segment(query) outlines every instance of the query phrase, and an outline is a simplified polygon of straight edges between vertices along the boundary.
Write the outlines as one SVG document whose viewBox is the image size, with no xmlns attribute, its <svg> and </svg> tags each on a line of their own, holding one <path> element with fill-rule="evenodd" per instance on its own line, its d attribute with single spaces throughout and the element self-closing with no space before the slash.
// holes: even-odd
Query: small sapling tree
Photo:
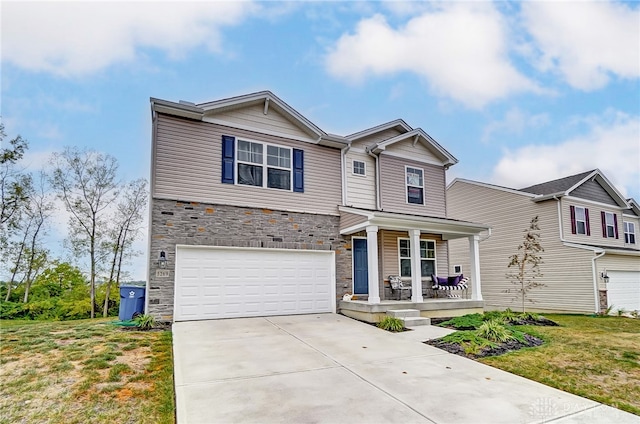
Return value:
<svg viewBox="0 0 640 424">
<path fill-rule="evenodd" d="M 517 287 L 505 290 L 506 293 L 516 293 L 515 299 L 520 299 L 522 304 L 522 313 L 525 313 L 525 304 L 527 300 L 533 303 L 533 300 L 527 298 L 530 291 L 536 288 L 546 286 L 535 279 L 544 276 L 540 271 L 540 266 L 543 262 L 540 255 L 544 250 L 540 243 L 540 229 L 538 223 L 538 215 L 531 219 L 530 227 L 524 231 L 524 240 L 518 247 L 518 253 L 511 256 L 508 267 L 516 269 L 506 274 L 507 279 Z"/>
</svg>

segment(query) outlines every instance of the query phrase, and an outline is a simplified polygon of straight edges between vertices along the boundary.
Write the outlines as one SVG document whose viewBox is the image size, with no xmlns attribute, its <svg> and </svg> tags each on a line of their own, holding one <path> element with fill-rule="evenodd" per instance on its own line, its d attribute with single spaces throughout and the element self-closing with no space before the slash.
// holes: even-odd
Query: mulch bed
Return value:
<svg viewBox="0 0 640 424">
<path fill-rule="evenodd" d="M 543 340 L 527 334 L 524 337 L 525 341 L 524 343 L 517 340 L 511 340 L 497 345 L 499 346 L 492 348 L 490 347 L 482 348 L 478 354 L 467 354 L 459 343 L 453 343 L 445 342 L 439 339 L 425 341 L 424 343 L 446 351 L 450 353 L 473 359 L 481 358 L 483 357 L 500 355 L 512 351 L 518 350 L 527 347 L 539 346 L 543 344 Z"/>
</svg>

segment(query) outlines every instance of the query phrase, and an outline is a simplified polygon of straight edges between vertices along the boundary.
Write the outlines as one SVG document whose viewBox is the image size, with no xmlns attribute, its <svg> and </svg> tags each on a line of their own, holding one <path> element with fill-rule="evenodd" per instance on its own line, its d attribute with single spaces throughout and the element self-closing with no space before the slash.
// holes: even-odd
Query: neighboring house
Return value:
<svg viewBox="0 0 640 424">
<path fill-rule="evenodd" d="M 530 310 L 587 313 L 603 311 L 610 307 L 627 311 L 640 310 L 640 241 L 637 236 L 640 225 L 640 210 L 634 200 L 625 198 L 598 169 L 517 190 L 469 180 L 456 179 L 447 188 L 447 202 L 449 215 L 454 218 L 479 220 L 491 226 L 491 237 L 481 239 L 480 261 L 484 300 L 487 308 L 519 308 L 520 302 L 513 299 L 514 294 L 504 293 L 507 289 L 516 287 L 506 279 L 508 258 L 515 253 L 532 218 L 538 215 L 541 231 L 541 244 L 545 251 L 541 255 L 544 262 L 541 266 L 542 277 L 537 279 L 546 286 L 532 289 L 527 297 L 535 302 L 526 304 Z M 450 246 L 452 260 L 465 266 L 467 255 L 465 248 L 453 242 Z"/>
<path fill-rule="evenodd" d="M 400 274 L 413 285 L 412 302 L 422 302 L 422 284 L 433 273 L 447 275 L 452 272 L 448 258 L 448 240 L 465 237 L 470 259 L 478 258 L 478 235 L 489 228 L 483 225 L 446 219 L 445 170 L 458 161 L 427 134 L 399 120 L 347 136 L 327 134 L 272 93 L 266 91 L 200 104 L 150 99 L 153 120 L 149 249 L 150 255 L 146 311 L 163 320 L 188 320 L 337 311 L 338 303 L 345 293 L 354 293 L 374 306 L 391 295 L 385 285 L 389 275 Z M 473 261 L 469 273 L 473 305 L 482 307 L 478 261 Z"/>
</svg>

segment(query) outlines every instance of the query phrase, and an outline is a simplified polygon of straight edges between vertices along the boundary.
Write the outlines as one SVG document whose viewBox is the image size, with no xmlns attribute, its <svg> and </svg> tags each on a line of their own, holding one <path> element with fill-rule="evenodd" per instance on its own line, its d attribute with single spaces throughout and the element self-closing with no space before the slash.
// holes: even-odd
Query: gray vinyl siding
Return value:
<svg viewBox="0 0 640 424">
<path fill-rule="evenodd" d="M 384 211 L 436 217 L 446 217 L 445 190 L 445 172 L 444 167 L 427 164 L 421 162 L 389 156 L 382 153 L 380 157 L 381 206 Z M 424 191 L 425 205 L 407 204 L 405 166 L 409 166 L 424 169 Z"/>
<path fill-rule="evenodd" d="M 346 213 L 341 211 L 340 216 L 340 230 L 342 230 L 364 222 L 367 220 L 367 217 L 355 214 Z"/>
<path fill-rule="evenodd" d="M 570 195 L 572 196 L 616 206 L 618 206 L 614 199 L 610 196 L 608 192 L 597 182 L 593 180 L 589 180 L 584 183 L 571 192 Z"/>
<path fill-rule="evenodd" d="M 387 147 L 385 153 L 397 154 L 405 157 L 417 159 L 419 161 L 434 162 L 439 163 L 443 162 L 435 154 L 424 145 L 419 142 L 414 145 L 411 139 L 396 143 Z"/>
<path fill-rule="evenodd" d="M 346 155 L 346 190 L 347 194 L 346 205 L 366 209 L 376 209 L 376 168 L 374 158 L 363 152 L 358 152 L 349 149 Z M 354 159 L 365 163 L 366 171 L 366 175 L 353 175 L 353 163 Z"/>
<path fill-rule="evenodd" d="M 488 308 L 504 309 L 508 307 L 518 311 L 522 306 L 515 294 L 504 292 L 517 287 L 507 279 L 509 257 L 517 252 L 517 247 L 522 243 L 524 233 L 534 216 L 538 216 L 541 230 L 541 245 L 546 250 L 542 254 L 543 263 L 540 268 L 543 275 L 539 280 L 546 286 L 531 290 L 528 296 L 534 303 L 526 302 L 526 308 L 530 310 L 588 313 L 595 311 L 595 298 L 591 260 L 596 255 L 590 250 L 565 246 L 560 238 L 557 205 L 554 200 L 538 203 L 532 202 L 529 197 L 500 190 L 457 181 L 447 191 L 447 203 L 449 218 L 480 222 L 493 227 L 490 238 L 482 237 L 479 245 L 482 294 Z M 469 240 L 450 240 L 450 260 L 452 264 L 463 264 L 463 273 L 469 269 Z"/>
<path fill-rule="evenodd" d="M 624 243 L 624 219 L 620 209 L 614 206 L 610 207 L 603 205 L 597 205 L 592 203 L 582 202 L 576 199 L 570 199 L 562 198 L 561 203 L 562 208 L 563 230 L 566 240 L 572 242 L 593 245 L 618 248 L 629 247 L 633 247 Z M 578 234 L 572 234 L 570 206 L 575 206 L 587 208 L 589 212 L 590 235 Z M 603 237 L 601 211 L 612 213 L 617 216 L 618 238 Z"/>
<path fill-rule="evenodd" d="M 384 130 L 360 139 L 356 140 L 352 142 L 351 146 L 355 148 L 360 148 L 364 149 L 365 146 L 369 146 L 375 143 L 382 141 L 387 140 L 402 134 L 403 133 L 395 129 L 391 128 L 391 129 Z"/>
<path fill-rule="evenodd" d="M 268 113 L 264 115 L 264 102 L 256 105 L 248 106 L 235 110 L 216 113 L 205 118 L 210 118 L 219 121 L 225 121 L 231 126 L 237 125 L 242 127 L 255 129 L 259 131 L 261 130 L 288 136 L 310 139 L 309 134 L 305 132 L 291 121 L 271 107 L 268 109 Z"/>
<path fill-rule="evenodd" d="M 156 138 L 154 145 L 155 165 L 154 169 L 152 195 L 156 198 L 263 208 L 297 212 L 338 215 L 338 206 L 341 202 L 340 159 L 340 150 L 234 128 L 158 114 Z M 226 135 L 302 149 L 304 153 L 304 193 L 221 183 L 221 135 Z"/>
</svg>

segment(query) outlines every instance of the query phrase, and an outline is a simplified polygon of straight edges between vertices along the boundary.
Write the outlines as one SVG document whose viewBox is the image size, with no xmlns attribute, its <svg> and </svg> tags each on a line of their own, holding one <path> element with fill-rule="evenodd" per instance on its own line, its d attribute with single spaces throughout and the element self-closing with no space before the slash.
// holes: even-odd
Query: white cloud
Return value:
<svg viewBox="0 0 640 424">
<path fill-rule="evenodd" d="M 540 50 L 541 57 L 538 65 L 542 70 L 551 70 L 561 73 L 571 86 L 584 90 L 592 90 L 600 88 L 607 84 L 612 74 L 622 78 L 640 78 L 640 8 L 625 4 L 601 1 L 595 2 L 522 2 L 522 15 L 525 27 L 534 39 L 535 47 Z"/>
<path fill-rule="evenodd" d="M 541 91 L 539 87 L 516 70 L 508 60 L 508 28 L 503 16 L 489 3 L 473 3 L 453 3 L 440 5 L 438 10 L 425 13 L 409 20 L 403 27 L 396 29 L 391 27 L 382 15 L 377 15 L 359 22 L 353 34 L 343 34 L 326 57 L 325 63 L 328 72 L 333 76 L 357 83 L 369 75 L 387 75 L 403 72 L 413 72 L 425 78 L 434 92 L 439 95 L 452 98 L 470 107 L 479 108 L 492 101 L 518 92 Z"/>
<path fill-rule="evenodd" d="M 485 142 L 489 141 L 495 133 L 515 134 L 520 135 L 528 128 L 539 128 L 548 125 L 550 121 L 548 114 L 544 113 L 540 114 L 528 114 L 517 107 L 514 107 L 507 111 L 503 119 L 501 120 L 490 122 L 485 128 L 483 132 L 482 141 Z"/>
<path fill-rule="evenodd" d="M 632 116 L 618 111 L 608 111 L 600 117 L 590 117 L 582 121 L 590 125 L 588 134 L 574 137 L 554 145 L 528 145 L 513 151 L 506 151 L 494 169 L 490 182 L 510 187 L 520 188 L 597 168 L 604 172 L 611 182 L 625 195 L 638 196 L 640 186 L 640 116 Z"/>
<path fill-rule="evenodd" d="M 222 51 L 220 31 L 222 27 L 237 24 L 246 16 L 256 11 L 258 6 L 249 2 L 46 2 L 42 3 L 22 2 L 4 2 L 2 15 L 3 60 L 32 71 L 43 71 L 65 76 L 83 75 L 103 69 L 115 63 L 133 61 L 143 47 L 161 50 L 173 57 L 179 57 L 189 49 L 203 44 L 212 52 Z"/>
</svg>

